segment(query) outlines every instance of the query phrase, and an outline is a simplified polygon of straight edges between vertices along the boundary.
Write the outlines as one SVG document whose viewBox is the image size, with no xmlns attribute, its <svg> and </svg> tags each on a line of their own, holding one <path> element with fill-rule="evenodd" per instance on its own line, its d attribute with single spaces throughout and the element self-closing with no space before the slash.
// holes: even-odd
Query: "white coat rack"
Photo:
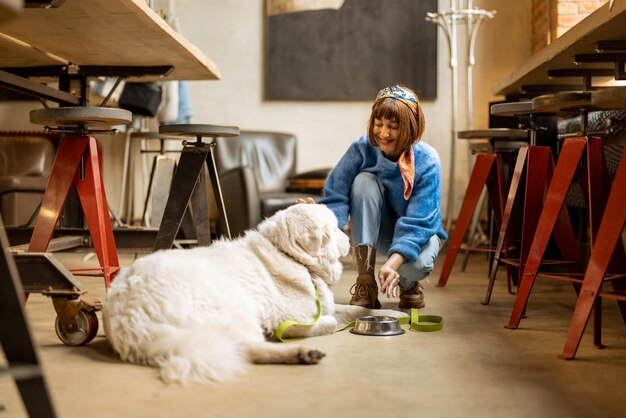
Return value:
<svg viewBox="0 0 626 418">
<path fill-rule="evenodd" d="M 472 129 L 472 95 L 472 71 L 475 60 L 474 51 L 476 36 L 482 22 L 495 16 L 496 12 L 483 10 L 473 7 L 472 0 L 450 0 L 450 10 L 446 11 L 427 13 L 426 20 L 436 24 L 443 29 L 449 48 L 449 64 L 451 71 L 451 96 L 452 100 L 451 107 L 451 133 L 449 175 L 449 184 L 446 217 L 446 230 L 450 231 L 454 215 L 456 162 L 456 146 L 457 134 L 460 130 L 458 125 L 459 115 L 459 102 L 458 54 L 460 46 L 466 51 L 467 57 L 465 64 L 467 76 L 467 81 L 463 86 L 465 90 L 466 103 L 465 112 L 466 130 Z M 462 38 L 459 35 L 460 26 L 465 26 L 466 36 Z M 459 44 L 464 41 L 464 46 Z"/>
</svg>

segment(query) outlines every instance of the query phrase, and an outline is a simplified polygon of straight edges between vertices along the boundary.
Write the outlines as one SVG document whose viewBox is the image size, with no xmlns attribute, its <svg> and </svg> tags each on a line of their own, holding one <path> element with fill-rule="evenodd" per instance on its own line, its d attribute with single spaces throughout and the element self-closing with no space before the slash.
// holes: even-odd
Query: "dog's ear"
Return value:
<svg viewBox="0 0 626 418">
<path fill-rule="evenodd" d="M 331 238 L 329 233 L 318 226 L 311 224 L 302 231 L 295 231 L 291 232 L 295 235 L 295 242 L 304 252 L 313 257 L 317 257 L 329 243 Z"/>
</svg>

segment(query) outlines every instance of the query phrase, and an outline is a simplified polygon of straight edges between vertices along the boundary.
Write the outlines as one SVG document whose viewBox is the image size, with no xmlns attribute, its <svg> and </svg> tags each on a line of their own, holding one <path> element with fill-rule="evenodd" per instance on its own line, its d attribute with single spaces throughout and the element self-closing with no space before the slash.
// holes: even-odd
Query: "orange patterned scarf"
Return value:
<svg viewBox="0 0 626 418">
<path fill-rule="evenodd" d="M 398 160 L 398 164 L 403 181 L 404 185 L 404 199 L 408 201 L 412 193 L 414 181 L 415 172 L 415 168 L 414 153 L 412 146 L 408 150 L 403 152 L 400 156 Z"/>
</svg>

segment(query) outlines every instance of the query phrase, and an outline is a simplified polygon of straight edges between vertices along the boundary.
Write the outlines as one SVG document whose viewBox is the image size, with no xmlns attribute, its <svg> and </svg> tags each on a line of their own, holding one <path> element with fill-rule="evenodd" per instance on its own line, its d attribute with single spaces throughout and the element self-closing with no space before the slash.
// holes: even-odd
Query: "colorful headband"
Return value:
<svg viewBox="0 0 626 418">
<path fill-rule="evenodd" d="M 415 116 L 417 116 L 418 99 L 416 97 L 412 92 L 398 85 L 394 85 L 383 89 L 377 94 L 376 101 L 387 98 L 392 98 L 400 101 L 406 104 L 410 109 Z"/>
</svg>

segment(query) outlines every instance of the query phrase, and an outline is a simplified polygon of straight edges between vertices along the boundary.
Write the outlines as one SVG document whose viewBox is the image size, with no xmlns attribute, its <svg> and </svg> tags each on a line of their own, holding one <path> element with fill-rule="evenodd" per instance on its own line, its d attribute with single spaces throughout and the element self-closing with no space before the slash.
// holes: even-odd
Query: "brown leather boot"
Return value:
<svg viewBox="0 0 626 418">
<path fill-rule="evenodd" d="M 353 248 L 354 252 L 354 256 L 357 268 L 359 274 L 356 280 L 350 291 L 352 297 L 349 304 L 374 309 L 379 309 L 381 305 L 377 298 L 378 288 L 374 275 L 375 267 L 376 249 L 368 246 L 357 246 Z"/>
<path fill-rule="evenodd" d="M 416 281 L 409 289 L 405 290 L 400 289 L 400 297 L 399 308 L 404 309 L 418 308 L 418 309 L 426 307 L 425 306 L 423 290 L 424 288 L 419 281 Z"/>
</svg>

